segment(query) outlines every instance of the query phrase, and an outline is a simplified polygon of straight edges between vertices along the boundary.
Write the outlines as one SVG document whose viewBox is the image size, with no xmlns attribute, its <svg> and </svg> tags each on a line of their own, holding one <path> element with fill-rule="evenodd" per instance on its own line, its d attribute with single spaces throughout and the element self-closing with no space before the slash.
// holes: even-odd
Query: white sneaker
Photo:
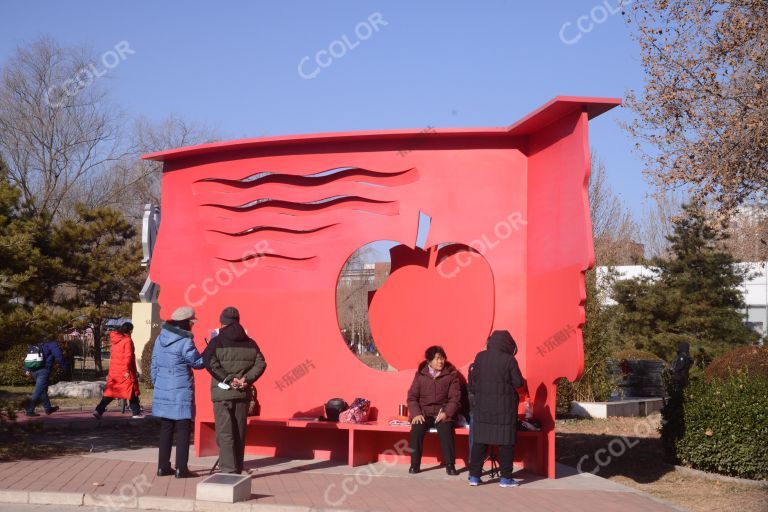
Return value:
<svg viewBox="0 0 768 512">
<path fill-rule="evenodd" d="M 143 414 L 140 413 L 136 415 L 132 415 L 132 419 L 141 419 L 145 417 Z"/>
</svg>

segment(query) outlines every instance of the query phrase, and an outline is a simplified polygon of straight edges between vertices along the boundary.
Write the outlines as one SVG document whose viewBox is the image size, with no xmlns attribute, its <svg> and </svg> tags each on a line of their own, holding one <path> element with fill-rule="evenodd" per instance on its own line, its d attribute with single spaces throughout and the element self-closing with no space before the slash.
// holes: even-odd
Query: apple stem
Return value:
<svg viewBox="0 0 768 512">
<path fill-rule="evenodd" d="M 436 263 L 438 248 L 437 246 L 432 246 L 429 250 L 429 257 L 428 268 L 434 268 L 436 265 Z"/>
</svg>

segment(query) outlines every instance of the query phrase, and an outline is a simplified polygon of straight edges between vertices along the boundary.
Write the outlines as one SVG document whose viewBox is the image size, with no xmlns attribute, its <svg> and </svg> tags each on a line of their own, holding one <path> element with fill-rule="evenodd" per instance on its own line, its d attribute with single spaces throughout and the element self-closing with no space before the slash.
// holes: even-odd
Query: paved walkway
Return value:
<svg viewBox="0 0 768 512">
<path fill-rule="evenodd" d="M 110 510 L 125 508 L 216 511 L 276 509 L 275 505 L 286 506 L 285 510 L 307 510 L 311 507 L 385 511 L 430 511 L 507 510 L 544 511 L 668 511 L 676 509 L 635 490 L 589 474 L 579 474 L 565 466 L 558 466 L 558 478 L 549 481 L 518 470 L 515 476 L 523 481 L 523 485 L 515 489 L 503 489 L 493 482 L 474 488 L 468 486 L 466 470 L 456 477 L 448 477 L 442 468 L 427 469 L 418 475 L 407 475 L 407 466 L 376 464 L 354 468 L 328 461 L 302 461 L 262 457 L 247 457 L 246 467 L 252 474 L 252 500 L 234 506 L 194 500 L 196 486 L 216 459 L 191 457 L 190 468 L 200 472 L 201 477 L 189 479 L 156 476 L 156 449 L 144 448 L 135 450 L 116 450 L 43 460 L 28 460 L 0 463 L 0 502 L 35 503 L 62 505 L 103 506 Z"/>
<path fill-rule="evenodd" d="M 466 470 L 456 477 L 447 476 L 443 469 L 425 467 L 420 475 L 408 475 L 406 465 L 388 465 L 381 463 L 354 468 L 336 462 L 296 460 L 247 456 L 246 467 L 252 475 L 252 498 L 247 502 L 230 505 L 195 500 L 196 484 L 204 478 L 216 457 L 190 458 L 190 467 L 201 475 L 190 480 L 155 476 L 157 448 L 119 449 L 105 439 L 91 453 L 43 460 L 28 460 L 0 463 L 0 502 L 56 505 L 101 506 L 112 512 L 125 508 L 227 512 L 231 510 L 306 510 L 310 508 L 389 511 L 488 511 L 505 510 L 586 512 L 622 510 L 620 512 L 680 510 L 636 490 L 587 473 L 579 474 L 567 466 L 559 465 L 557 479 L 544 479 L 520 470 L 514 475 L 524 483 L 520 488 L 501 489 L 494 480 L 476 488 L 468 487 Z M 47 428 L 80 430 L 105 426 L 145 424 L 154 420 L 150 417 L 134 420 L 128 413 L 108 412 L 100 421 L 93 418 L 88 410 L 71 410 L 33 418 L 20 415 L 18 420 L 39 423 Z M 78 433 L 73 433 L 73 443 L 79 440 Z"/>
</svg>

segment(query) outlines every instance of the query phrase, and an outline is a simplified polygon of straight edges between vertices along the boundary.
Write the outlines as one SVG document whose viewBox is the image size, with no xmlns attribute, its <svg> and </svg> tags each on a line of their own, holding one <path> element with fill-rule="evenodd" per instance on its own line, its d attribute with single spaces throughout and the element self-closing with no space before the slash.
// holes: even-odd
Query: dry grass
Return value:
<svg viewBox="0 0 768 512">
<path fill-rule="evenodd" d="M 640 490 L 695 512 L 735 511 L 742 512 L 766 512 L 768 508 L 768 485 L 758 486 L 716 480 L 675 470 L 674 466 L 664 463 L 660 438 L 657 430 L 660 423 L 660 416 L 656 414 L 647 418 L 619 418 L 580 420 L 557 420 L 557 457 L 559 462 L 575 467 L 582 461 L 582 470 L 596 472 L 600 476 Z M 610 463 L 598 465 L 595 461 L 595 454 L 601 449 L 606 449 L 597 458 L 602 461 L 610 457 Z"/>
</svg>

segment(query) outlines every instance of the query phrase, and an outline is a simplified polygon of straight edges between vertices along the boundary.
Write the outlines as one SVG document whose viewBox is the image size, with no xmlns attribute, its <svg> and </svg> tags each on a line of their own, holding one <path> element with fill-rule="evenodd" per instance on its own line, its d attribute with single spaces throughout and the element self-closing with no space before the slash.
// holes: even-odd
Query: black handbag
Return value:
<svg viewBox="0 0 768 512">
<path fill-rule="evenodd" d="M 326 421 L 338 422 L 340 413 L 347 409 L 348 405 L 343 399 L 339 398 L 331 398 L 325 405 L 325 415 Z"/>
</svg>

